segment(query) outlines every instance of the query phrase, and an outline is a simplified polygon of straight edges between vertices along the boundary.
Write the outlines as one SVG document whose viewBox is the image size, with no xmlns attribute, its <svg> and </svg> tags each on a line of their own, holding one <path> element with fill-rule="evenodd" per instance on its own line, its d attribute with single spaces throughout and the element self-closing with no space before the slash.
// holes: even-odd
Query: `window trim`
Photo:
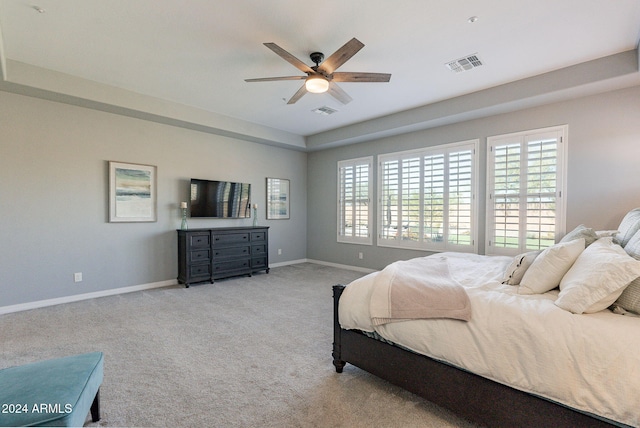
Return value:
<svg viewBox="0 0 640 428">
<path fill-rule="evenodd" d="M 338 243 L 345 243 L 365 245 L 373 245 L 373 235 L 372 231 L 375 226 L 373 223 L 373 213 L 374 209 L 373 202 L 373 156 L 367 156 L 358 158 L 338 161 L 337 166 L 337 219 L 336 230 Z M 344 209 L 341 196 L 343 192 L 341 174 L 342 169 L 346 167 L 353 167 L 366 164 L 368 168 L 367 192 L 368 192 L 369 207 L 367 215 L 368 231 L 367 237 L 348 236 L 343 234 L 341 228 L 342 223 L 341 219 Z"/>
<path fill-rule="evenodd" d="M 494 234 L 494 208 L 493 199 L 495 176 L 494 147 L 502 142 L 512 141 L 519 139 L 521 144 L 526 143 L 528 137 L 543 138 L 544 134 L 553 134 L 560 135 L 556 153 L 556 212 L 555 243 L 564 235 L 566 228 L 567 182 L 568 125 L 561 125 L 487 137 L 486 191 L 485 254 L 490 255 L 515 255 L 529 251 L 526 247 L 526 241 L 520 236 L 519 248 L 510 248 L 496 247 L 492 245 Z"/>
<path fill-rule="evenodd" d="M 404 151 L 382 154 L 378 155 L 377 188 L 376 200 L 378 205 L 376 212 L 377 222 L 377 247 L 383 247 L 405 249 L 423 250 L 436 252 L 451 251 L 478 253 L 478 221 L 479 209 L 478 204 L 479 176 L 479 164 L 478 157 L 480 139 L 471 139 L 463 141 L 442 144 Z M 450 244 L 446 238 L 440 243 L 426 242 L 422 240 L 422 232 L 418 241 L 410 241 L 382 239 L 382 229 L 384 225 L 383 212 L 384 206 L 382 202 L 384 181 L 383 172 L 383 162 L 390 160 L 399 160 L 410 157 L 442 154 L 446 155 L 466 147 L 472 150 L 471 193 L 471 245 L 464 245 Z M 424 191 L 420 197 L 420 215 L 423 219 L 423 199 Z M 424 182 L 424 177 L 421 172 L 420 182 Z M 448 169 L 448 160 L 445 168 Z"/>
</svg>

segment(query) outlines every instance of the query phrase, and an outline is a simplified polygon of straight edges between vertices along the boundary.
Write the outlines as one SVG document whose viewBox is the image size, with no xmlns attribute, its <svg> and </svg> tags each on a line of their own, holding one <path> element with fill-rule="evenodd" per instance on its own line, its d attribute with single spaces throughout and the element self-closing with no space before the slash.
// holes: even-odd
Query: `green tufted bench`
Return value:
<svg viewBox="0 0 640 428">
<path fill-rule="evenodd" d="M 90 409 L 93 422 L 99 421 L 99 389 L 103 379 L 104 356 L 102 352 L 89 353 L 32 363 L 0 370 L 0 426 L 83 426 L 87 415 Z"/>
</svg>

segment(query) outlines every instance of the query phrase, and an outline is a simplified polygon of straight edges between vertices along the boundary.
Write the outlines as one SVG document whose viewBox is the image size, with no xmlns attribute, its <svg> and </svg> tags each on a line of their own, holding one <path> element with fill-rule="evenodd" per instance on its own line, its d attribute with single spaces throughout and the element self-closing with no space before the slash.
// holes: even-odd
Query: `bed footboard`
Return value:
<svg viewBox="0 0 640 428">
<path fill-rule="evenodd" d="M 436 360 L 369 337 L 358 331 L 341 329 L 338 317 L 338 305 L 344 286 L 336 284 L 333 288 L 334 308 L 334 326 L 333 363 L 337 372 L 341 373 L 347 362 L 443 407 L 466 419 L 485 426 L 498 427 L 520 427 L 543 426 L 568 427 L 608 427 L 621 425 L 572 409 L 537 396 L 523 392 Z"/>
</svg>

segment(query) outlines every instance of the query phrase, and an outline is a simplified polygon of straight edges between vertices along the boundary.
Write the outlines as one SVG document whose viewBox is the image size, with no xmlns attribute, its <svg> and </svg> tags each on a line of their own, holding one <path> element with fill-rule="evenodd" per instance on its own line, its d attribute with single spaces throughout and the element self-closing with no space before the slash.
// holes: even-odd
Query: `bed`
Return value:
<svg viewBox="0 0 640 428">
<path fill-rule="evenodd" d="M 350 363 L 444 407 L 469 420 L 487 426 L 640 426 L 640 258 L 640 209 L 626 215 L 618 231 L 605 236 L 581 225 L 549 249 L 513 257 L 452 253 L 444 253 L 398 262 L 346 285 L 334 285 L 334 329 L 333 364 L 339 373 Z M 399 283 L 410 281 L 424 272 L 426 279 L 419 286 L 428 288 L 441 283 L 463 289 L 468 300 L 449 304 L 450 314 L 439 312 L 442 302 L 421 316 L 391 308 L 393 295 L 402 295 Z M 384 296 L 387 312 L 381 318 L 379 312 L 380 295 Z M 402 304 L 411 306 L 418 298 L 411 296 Z M 429 300 L 437 301 L 438 297 L 430 293 Z"/>
</svg>

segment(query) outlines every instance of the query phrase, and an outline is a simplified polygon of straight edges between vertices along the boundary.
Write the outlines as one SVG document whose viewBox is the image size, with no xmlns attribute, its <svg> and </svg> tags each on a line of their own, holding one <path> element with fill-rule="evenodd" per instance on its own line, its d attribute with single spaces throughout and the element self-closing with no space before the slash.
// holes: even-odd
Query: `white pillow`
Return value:
<svg viewBox="0 0 640 428">
<path fill-rule="evenodd" d="M 621 295 L 625 288 L 631 281 L 640 276 L 640 261 L 634 259 L 627 254 L 621 246 L 613 242 L 611 238 L 601 238 L 582 252 L 572 267 L 562 279 L 560 286 L 560 292 L 555 303 L 558 307 L 577 314 L 597 312 L 607 308 Z"/>
<path fill-rule="evenodd" d="M 571 267 L 580 254 L 585 250 L 585 240 L 582 238 L 574 240 L 559 243 L 545 249 L 535 259 L 522 278 L 518 291 L 519 294 L 541 294 L 556 288 L 565 274 Z"/>
<path fill-rule="evenodd" d="M 537 251 L 533 251 L 521 254 L 515 257 L 504 273 L 502 284 L 519 285 L 526 271 L 531 265 L 535 259 L 541 252 L 541 250 Z"/>
</svg>

